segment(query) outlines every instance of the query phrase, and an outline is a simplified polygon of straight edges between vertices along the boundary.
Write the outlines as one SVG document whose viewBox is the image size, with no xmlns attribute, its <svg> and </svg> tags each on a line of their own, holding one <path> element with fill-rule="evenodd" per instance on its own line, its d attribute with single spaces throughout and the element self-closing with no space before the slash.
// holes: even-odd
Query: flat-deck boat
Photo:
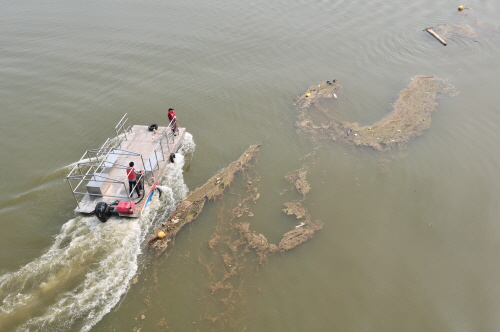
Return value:
<svg viewBox="0 0 500 332">
<path fill-rule="evenodd" d="M 175 153 L 181 148 L 186 130 L 178 126 L 175 119 L 165 127 L 154 124 L 148 125 L 131 125 L 126 113 L 115 127 L 116 137 L 107 140 L 100 148 L 87 150 L 68 174 L 67 179 L 77 205 L 75 212 L 90 214 L 94 213 L 103 223 L 112 215 L 117 215 L 123 217 L 138 217 L 146 208 L 155 192 L 161 193 L 157 187 L 159 181 L 167 165 L 174 161 Z M 136 186 L 139 186 L 141 195 L 137 198 L 132 198 L 136 191 L 135 186 L 130 194 L 127 172 L 130 162 L 134 162 L 134 168 L 140 171 L 137 176 Z"/>
</svg>

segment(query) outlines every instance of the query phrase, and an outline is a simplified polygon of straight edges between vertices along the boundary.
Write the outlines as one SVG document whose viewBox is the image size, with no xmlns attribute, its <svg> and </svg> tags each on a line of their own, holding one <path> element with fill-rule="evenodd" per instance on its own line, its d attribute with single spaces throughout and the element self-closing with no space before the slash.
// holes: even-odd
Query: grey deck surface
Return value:
<svg viewBox="0 0 500 332">
<path fill-rule="evenodd" d="M 137 217 L 140 212 L 141 208 L 146 201 L 151 187 L 155 182 L 159 180 L 166 166 L 170 163 L 169 158 L 170 154 L 176 152 L 182 144 L 185 132 L 185 128 L 180 127 L 177 136 L 173 136 L 171 132 L 168 133 L 170 139 L 173 138 L 173 143 L 168 145 L 168 151 L 164 150 L 163 158 L 159 153 L 156 158 L 153 152 L 159 141 L 165 139 L 166 127 L 161 127 L 154 133 L 148 130 L 148 126 L 134 125 L 129 133 L 127 133 L 127 139 L 120 144 L 120 149 L 137 153 L 141 155 L 142 160 L 140 156 L 120 155 L 116 159 L 115 163 L 127 168 L 129 162 L 134 162 L 136 171 L 145 168 L 147 177 L 144 190 L 145 196 L 143 200 L 138 205 L 137 214 L 124 216 Z M 121 168 L 112 168 L 106 176 L 122 183 L 110 183 L 108 187 L 103 190 L 102 195 L 113 196 L 117 197 L 102 197 L 86 194 L 79 203 L 75 211 L 83 213 L 93 213 L 97 203 L 103 201 L 109 204 L 117 200 L 124 201 L 129 201 L 128 194 L 129 187 L 126 170 Z M 156 166 L 156 161 L 158 161 L 158 168 L 152 171 L 148 161 L 153 156 L 151 165 Z M 137 194 L 134 190 L 133 197 L 129 200 L 133 202 L 138 202 Z"/>
</svg>

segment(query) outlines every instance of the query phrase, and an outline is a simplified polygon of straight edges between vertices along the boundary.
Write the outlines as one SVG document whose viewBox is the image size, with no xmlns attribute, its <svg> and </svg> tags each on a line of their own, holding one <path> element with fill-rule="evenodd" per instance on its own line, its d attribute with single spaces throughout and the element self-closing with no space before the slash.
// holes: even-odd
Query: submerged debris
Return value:
<svg viewBox="0 0 500 332">
<path fill-rule="evenodd" d="M 238 230 L 242 241 L 237 242 L 241 245 L 245 245 L 252 249 L 256 250 L 260 264 L 267 259 L 268 255 L 279 251 L 283 252 L 294 248 L 303 243 L 312 237 L 316 231 L 321 229 L 323 225 L 321 221 L 312 222 L 311 218 L 303 203 L 307 195 L 311 188 L 306 179 L 308 166 L 304 166 L 299 169 L 285 175 L 285 178 L 294 185 L 295 189 L 302 195 L 301 199 L 297 201 L 284 203 L 286 208 L 282 210 L 289 215 L 296 215 L 297 219 L 305 219 L 303 222 L 290 231 L 284 234 L 278 245 L 270 244 L 267 239 L 263 234 L 258 234 L 250 230 L 250 223 L 239 223 L 233 227 Z M 246 202 L 251 199 L 255 191 L 248 187 L 247 196 L 238 205 L 233 211 L 233 217 L 240 217 L 242 208 L 247 213 Z M 209 242 L 209 247 L 213 247 Z"/>
<path fill-rule="evenodd" d="M 314 222 L 312 221 L 307 209 L 304 207 L 303 203 L 311 188 L 306 179 L 307 170 L 307 166 L 303 166 L 303 167 L 286 175 L 285 178 L 294 185 L 298 192 L 302 195 L 301 199 L 297 201 L 283 203 L 286 208 L 282 210 L 289 215 L 295 215 L 299 219 L 306 219 L 294 228 L 294 229 L 286 233 L 285 233 L 278 246 L 281 252 L 292 249 L 308 240 L 308 239 L 312 238 L 315 232 L 323 227 L 323 223 L 319 220 Z"/>
<path fill-rule="evenodd" d="M 286 208 L 282 211 L 289 215 L 296 215 L 297 219 L 302 219 L 307 213 L 306 209 L 302 206 L 302 201 L 299 201 L 295 202 L 288 202 L 284 203 L 284 204 Z"/>
<path fill-rule="evenodd" d="M 444 38 L 453 38 L 457 37 L 467 39 L 472 39 L 477 42 L 476 38 L 485 36 L 490 31 L 496 32 L 499 31 L 500 26 L 496 25 L 489 25 L 480 19 L 472 17 L 472 16 L 463 12 L 459 14 L 462 17 L 461 22 L 457 22 L 457 25 L 445 24 L 440 24 L 433 29 L 440 35 Z M 462 9 L 467 9 L 471 10 L 473 8 L 460 6 L 464 8 Z"/>
<path fill-rule="evenodd" d="M 278 244 L 270 243 L 266 236 L 251 229 L 251 221 L 260 217 L 259 212 L 254 215 L 251 211 L 259 206 L 254 204 L 260 196 L 258 184 L 261 180 L 255 170 L 243 173 L 243 182 L 236 185 L 243 184 L 246 188 L 245 194 L 235 201 L 229 199 L 225 200 L 225 204 L 219 204 L 218 222 L 213 233 L 207 243 L 211 253 L 199 252 L 198 261 L 205 269 L 207 274 L 211 280 L 207 285 L 209 293 L 200 300 L 207 301 L 208 311 L 202 318 L 216 324 L 223 330 L 237 330 L 239 320 L 235 317 L 238 311 L 237 307 L 244 303 L 244 296 L 247 291 L 256 289 L 248 286 L 244 273 L 247 268 L 251 268 L 257 274 L 262 265 L 268 262 L 268 257 L 278 252 L 283 253 L 296 247 L 313 237 L 316 231 L 322 228 L 322 223 L 318 221 L 313 222 L 305 206 L 305 198 L 312 188 L 307 181 L 308 166 L 304 164 L 301 168 L 285 174 L 285 179 L 291 183 L 292 187 L 300 196 L 298 200 L 285 203 L 285 213 L 297 216 L 302 221 L 297 225 L 289 225 L 290 230 L 283 235 Z M 314 156 L 314 151 L 300 159 L 301 160 Z M 241 222 L 234 222 L 241 218 Z"/>
<path fill-rule="evenodd" d="M 455 36 L 457 36 L 469 38 L 476 38 L 478 35 L 475 29 L 471 26 L 467 24 L 468 25 L 462 26 L 455 26 L 448 24 L 439 24 L 435 29 L 435 31 L 445 38 L 449 38 Z"/>
<path fill-rule="evenodd" d="M 213 199 L 221 195 L 228 186 L 233 182 L 235 173 L 245 168 L 256 154 L 261 145 L 251 145 L 242 155 L 239 159 L 232 163 L 225 169 L 208 180 L 206 184 L 196 189 L 186 196 L 171 215 L 169 219 L 153 232 L 157 235 L 161 230 L 167 235 L 161 239 L 156 235 L 151 235 L 148 240 L 149 246 L 159 251 L 158 255 L 167 248 L 168 244 L 181 228 L 187 223 L 195 219 L 202 210 L 207 199 Z"/>
<path fill-rule="evenodd" d="M 299 193 L 303 195 L 304 198 L 310 190 L 310 186 L 308 182 L 306 180 L 307 171 L 307 167 L 305 166 L 300 169 L 290 173 L 288 173 L 285 177 L 288 181 L 292 182 Z"/>
<path fill-rule="evenodd" d="M 207 312 L 199 318 L 215 323 L 222 328 L 234 330 L 240 321 L 236 319 L 237 307 L 244 302 L 243 298 L 247 288 L 244 278 L 244 273 L 248 261 L 257 274 L 261 265 L 267 262 L 269 255 L 279 252 L 283 253 L 296 247 L 313 237 L 316 231 L 322 228 L 322 223 L 318 221 L 313 222 L 304 204 L 305 198 L 312 188 L 307 180 L 308 166 L 304 165 L 300 168 L 284 175 L 300 196 L 298 200 L 285 203 L 285 212 L 302 220 L 298 225 L 289 225 L 290 230 L 284 234 L 278 244 L 269 243 L 265 235 L 251 230 L 250 220 L 259 218 L 257 211 L 250 211 L 257 206 L 260 195 L 258 183 L 261 179 L 256 172 L 243 171 L 243 182 L 238 181 L 236 185 L 243 185 L 246 190 L 243 198 L 234 200 L 229 197 L 219 206 L 218 221 L 214 232 L 207 241 L 210 254 L 200 251 L 197 260 L 205 269 L 210 281 L 207 285 L 209 292 L 199 300 L 207 303 Z M 187 195 L 165 223 L 154 231 L 156 235 L 162 232 L 166 235 L 162 238 L 152 234 L 148 240 L 149 246 L 157 250 L 158 254 L 165 250 L 181 227 L 196 218 L 202 210 L 207 199 L 213 199 L 219 196 L 232 184 L 237 170 L 250 169 L 250 162 L 256 154 L 260 146 L 251 146 L 239 159 L 211 178 L 206 184 Z M 167 321 L 161 320 L 156 326 L 167 326 Z M 299 160 L 315 155 L 313 151 Z M 233 222 L 239 218 L 243 218 L 241 222 Z"/>
<path fill-rule="evenodd" d="M 314 233 L 322 228 L 322 223 L 319 222 L 313 223 L 309 221 L 300 227 L 297 227 L 293 230 L 286 233 L 284 235 L 278 246 L 280 251 L 284 251 L 292 249 L 308 240 L 313 237 Z"/>
<path fill-rule="evenodd" d="M 395 147 L 404 148 L 409 140 L 421 135 L 424 131 L 430 127 L 431 121 L 430 115 L 436 108 L 436 101 L 445 93 L 451 91 L 453 87 L 444 80 L 436 77 L 419 75 L 414 77 L 405 89 L 399 93 L 399 97 L 393 105 L 393 111 L 377 123 L 367 126 L 360 126 L 355 122 L 344 121 L 336 118 L 331 114 L 331 110 L 324 110 L 319 103 L 326 98 L 331 98 L 334 92 L 338 93 L 341 89 L 339 82 L 332 85 L 322 84 L 318 87 L 312 87 L 307 91 L 317 91 L 308 98 L 301 96 L 297 98 L 296 105 L 299 111 L 298 120 L 296 124 L 298 131 L 307 133 L 326 139 L 332 139 L 358 146 L 367 146 L 372 147 L 379 151 L 385 151 Z M 311 114 L 315 109 L 319 109 L 326 118 L 322 123 L 315 123 Z"/>
<path fill-rule="evenodd" d="M 273 253 L 278 251 L 280 249 L 274 244 L 269 244 L 267 238 L 262 234 L 257 234 L 254 232 L 250 231 L 250 223 L 241 223 L 235 225 L 235 228 L 239 230 L 241 237 L 245 240 L 249 247 L 256 250 L 259 257 L 259 261 L 262 262 L 267 258 L 268 254 Z"/>
</svg>

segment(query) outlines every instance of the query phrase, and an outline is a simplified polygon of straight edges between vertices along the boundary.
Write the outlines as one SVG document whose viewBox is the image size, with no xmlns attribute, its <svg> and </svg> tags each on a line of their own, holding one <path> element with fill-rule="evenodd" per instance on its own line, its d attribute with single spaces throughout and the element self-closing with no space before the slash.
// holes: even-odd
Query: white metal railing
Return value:
<svg viewBox="0 0 500 332">
<path fill-rule="evenodd" d="M 165 157 L 170 157 L 165 155 L 171 150 L 171 145 L 175 144 L 174 133 L 173 129 L 176 124 L 176 120 L 174 118 L 169 124 L 166 129 L 162 139 L 160 139 L 153 149 L 153 153 L 150 157 L 146 162 L 147 167 L 149 165 L 150 170 L 154 172 L 154 168 L 159 169 L 160 161 L 165 161 Z M 158 159 L 158 155 L 160 155 L 160 159 Z M 154 160 L 150 159 L 154 158 Z M 152 162 L 155 161 L 155 163 Z"/>
<path fill-rule="evenodd" d="M 86 195 L 93 197 L 102 197 L 125 198 L 130 199 L 131 193 L 127 190 L 125 182 L 122 180 L 113 178 L 108 175 L 112 169 L 121 169 L 125 170 L 130 167 L 127 165 L 121 165 L 115 161 L 120 156 L 131 156 L 140 157 L 142 163 L 142 167 L 145 168 L 145 164 L 141 154 L 130 151 L 119 149 L 115 147 L 102 148 L 87 150 L 70 172 L 67 177 L 68 182 L 78 207 L 80 208 L 80 203 L 77 196 Z M 114 195 L 93 193 L 89 192 L 87 187 L 92 180 L 98 183 L 109 183 L 109 185 L 115 185 L 124 186 L 127 196 L 118 196 Z M 138 182 L 148 178 L 148 174 L 143 174 L 139 177 Z M 136 187 L 137 183 L 132 189 L 132 194 Z"/>
<path fill-rule="evenodd" d="M 106 197 L 130 199 L 138 184 L 143 180 L 150 180 L 154 172 L 160 169 L 161 162 L 164 162 L 175 141 L 174 132 L 172 129 L 176 127 L 176 119 L 172 120 L 167 127 L 164 133 L 155 146 L 149 159 L 145 162 L 142 155 L 138 153 L 126 150 L 120 149 L 120 146 L 123 141 L 128 139 L 127 134 L 131 132 L 131 126 L 126 113 L 115 127 L 116 139 L 107 139 L 100 148 L 87 150 L 68 174 L 67 179 L 77 205 L 80 208 L 81 197 L 87 195 L 90 197 Z M 127 190 L 126 181 L 110 177 L 109 174 L 113 169 L 129 169 L 128 165 L 122 165 L 116 162 L 119 156 L 130 156 L 139 157 L 142 163 L 142 167 L 145 171 L 139 178 L 136 184 L 131 191 Z M 123 186 L 128 196 L 107 195 L 103 193 L 99 194 L 89 192 L 88 185 L 91 181 L 96 181 L 96 183 L 107 183 L 112 186 Z M 120 190 L 113 190 L 114 194 Z"/>
<path fill-rule="evenodd" d="M 127 132 L 129 132 L 131 128 L 131 126 L 128 117 L 127 118 L 128 113 L 126 113 L 118 123 L 115 127 L 115 131 L 118 138 L 122 132 L 123 133 L 125 137 L 125 139 L 128 139 L 127 134 Z"/>
</svg>

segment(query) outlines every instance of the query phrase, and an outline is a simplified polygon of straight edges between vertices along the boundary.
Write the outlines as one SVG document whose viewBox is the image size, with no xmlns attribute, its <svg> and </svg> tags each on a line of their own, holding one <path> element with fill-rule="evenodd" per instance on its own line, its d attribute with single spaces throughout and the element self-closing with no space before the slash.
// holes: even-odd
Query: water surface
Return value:
<svg viewBox="0 0 500 332">
<path fill-rule="evenodd" d="M 192 1 L 19 2 L 0 2 L 0 86 L 2 185 L 0 196 L 0 280 L 11 280 L 0 292 L 0 330 L 61 331 L 138 331 L 213 331 L 340 330 L 365 331 L 497 331 L 499 327 L 499 211 L 500 184 L 496 173 L 500 165 L 497 79 L 499 75 L 500 31 L 491 28 L 499 25 L 500 3 L 489 0 L 471 3 L 418 1 L 407 3 L 373 0 L 366 2 L 326 1 L 258 2 Z M 134 124 L 166 123 L 166 109 L 175 107 L 180 123 L 193 136 L 192 161 L 166 173 L 163 185 L 172 188 L 167 197 L 157 203 L 148 218 L 99 224 L 95 218 L 74 215 L 74 200 L 64 179 L 71 165 L 88 149 L 95 148 L 114 135 L 113 126 L 126 112 Z M 238 157 L 250 144 L 264 143 L 252 176 L 259 177 L 260 199 L 250 207 L 254 217 L 241 218 L 274 243 L 300 222 L 281 211 L 285 202 L 300 198 L 283 176 L 307 164 L 311 191 L 304 202 L 312 218 L 325 224 L 315 237 L 292 251 L 271 256 L 266 264 L 259 265 L 249 252 L 239 277 L 228 280 L 236 291 L 230 305 L 221 301 L 229 294 L 209 290 L 225 267 L 220 255 L 208 248 L 209 237 L 222 225 L 228 225 L 227 211 L 244 191 L 242 175 L 222 200 L 209 203 L 199 219 L 179 233 L 169 254 L 156 257 L 144 249 L 144 237 L 162 221 L 188 188 L 193 190 Z M 431 128 L 401 151 L 383 153 L 300 135 L 296 133 L 294 98 L 319 82 L 336 78 L 344 85 L 343 105 L 335 116 L 364 125 L 376 122 L 391 111 L 391 104 L 413 76 L 421 74 L 447 78 L 460 94 L 439 100 Z M 446 48 L 422 29 L 443 24 L 474 27 L 478 37 L 450 36 Z M 225 319 L 212 320 L 231 307 Z M 458 4 L 472 7 L 458 14 Z M 219 272 L 209 276 L 207 264 Z"/>
</svg>

